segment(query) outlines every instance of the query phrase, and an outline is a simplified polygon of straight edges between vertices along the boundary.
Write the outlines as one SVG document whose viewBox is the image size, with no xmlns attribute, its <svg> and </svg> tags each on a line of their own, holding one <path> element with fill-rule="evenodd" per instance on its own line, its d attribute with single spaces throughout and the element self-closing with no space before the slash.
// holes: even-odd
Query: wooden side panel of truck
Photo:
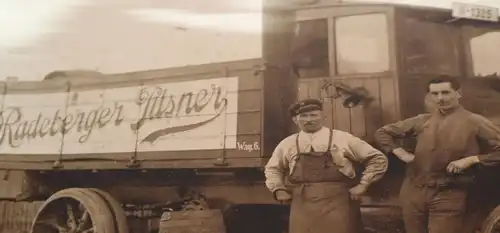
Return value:
<svg viewBox="0 0 500 233">
<path fill-rule="evenodd" d="M 85 169 L 89 170 L 112 169 L 122 169 L 132 166 L 144 168 L 189 167 L 219 166 L 262 166 L 262 148 L 263 77 L 257 62 L 247 61 L 219 66 L 215 65 L 151 71 L 109 76 L 97 79 L 50 80 L 40 82 L 16 82 L 3 84 L 1 125 L 0 130 L 0 167 L 7 169 L 44 170 L 61 169 Z"/>
</svg>

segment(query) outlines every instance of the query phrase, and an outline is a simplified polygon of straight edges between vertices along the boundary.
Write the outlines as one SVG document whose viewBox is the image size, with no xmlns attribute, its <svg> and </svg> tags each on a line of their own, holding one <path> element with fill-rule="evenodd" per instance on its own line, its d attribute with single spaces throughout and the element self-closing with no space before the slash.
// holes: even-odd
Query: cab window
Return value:
<svg viewBox="0 0 500 233">
<path fill-rule="evenodd" d="M 315 19 L 313 20 L 309 20 L 297 22 L 292 43 L 292 55 L 294 72 L 302 78 L 328 77 L 330 72 L 329 68 L 328 39 L 328 26 L 327 19 Z"/>
<path fill-rule="evenodd" d="M 378 13 L 374 14 L 355 15 L 335 18 L 335 36 L 337 73 L 341 75 L 345 74 L 372 73 L 383 72 L 389 70 L 390 65 L 389 52 L 389 40 L 387 19 L 385 14 Z"/>
<path fill-rule="evenodd" d="M 500 48 L 500 30 L 495 31 L 490 31 L 482 33 L 478 35 L 474 35 L 470 40 L 470 51 L 472 59 L 472 65 L 473 75 L 477 77 L 482 77 L 494 74 L 500 75 L 500 54 L 496 48 Z"/>
</svg>

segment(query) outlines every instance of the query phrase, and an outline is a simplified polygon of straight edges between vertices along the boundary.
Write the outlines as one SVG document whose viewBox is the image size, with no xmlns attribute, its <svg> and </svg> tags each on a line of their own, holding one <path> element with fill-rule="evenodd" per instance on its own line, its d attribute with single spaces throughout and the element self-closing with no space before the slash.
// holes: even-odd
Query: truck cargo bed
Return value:
<svg viewBox="0 0 500 233">
<path fill-rule="evenodd" d="M 212 167 L 216 166 L 237 167 L 257 167 L 263 164 L 261 145 L 262 136 L 263 74 L 259 71 L 260 59 L 249 60 L 111 75 L 95 78 L 75 78 L 57 79 L 34 82 L 9 82 L 0 84 L 2 108 L 0 134 L 0 169 L 26 169 L 30 170 L 59 169 L 122 169 L 128 167 L 155 168 Z"/>
</svg>

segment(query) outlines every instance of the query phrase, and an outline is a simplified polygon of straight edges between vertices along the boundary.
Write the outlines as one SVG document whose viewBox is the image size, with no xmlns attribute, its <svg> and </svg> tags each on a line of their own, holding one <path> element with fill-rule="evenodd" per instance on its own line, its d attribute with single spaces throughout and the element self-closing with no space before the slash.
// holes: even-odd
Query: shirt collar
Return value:
<svg viewBox="0 0 500 233">
<path fill-rule="evenodd" d="M 438 109 L 435 110 L 434 115 L 438 117 L 445 117 L 453 115 L 457 113 L 459 113 L 463 111 L 464 110 L 463 106 L 460 105 L 456 107 L 456 108 L 448 110 L 449 111 L 444 112 Z"/>
</svg>

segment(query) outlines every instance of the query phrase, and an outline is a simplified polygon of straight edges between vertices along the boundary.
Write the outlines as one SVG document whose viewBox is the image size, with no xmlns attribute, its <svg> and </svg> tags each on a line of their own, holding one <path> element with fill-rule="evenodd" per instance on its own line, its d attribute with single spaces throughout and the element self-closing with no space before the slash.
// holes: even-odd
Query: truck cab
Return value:
<svg viewBox="0 0 500 233">
<path fill-rule="evenodd" d="M 447 74 L 461 80 L 464 84 L 464 105 L 473 111 L 487 116 L 499 124 L 494 106 L 497 99 L 499 79 L 496 75 L 500 70 L 496 64 L 500 56 L 495 50 L 500 44 L 500 23 L 491 21 L 455 18 L 450 10 L 444 9 L 388 4 L 358 3 L 319 3 L 299 9 L 295 13 L 296 23 L 291 44 L 292 66 L 299 79 L 298 98 L 313 96 L 324 98 L 326 106 L 332 110 L 326 122 L 330 126 L 351 132 L 357 136 L 370 140 L 375 129 L 384 124 L 421 113 L 428 110 L 424 104 L 426 79 L 436 75 Z M 336 96 L 345 97 L 324 88 L 333 83 L 342 84 L 351 93 L 355 90 L 366 100 L 353 107 L 344 108 L 345 98 L 331 99 Z M 477 94 L 479 87 L 481 94 Z"/>
<path fill-rule="evenodd" d="M 374 132 L 381 126 L 432 110 L 432 104 L 426 100 L 426 82 L 432 77 L 445 74 L 461 80 L 463 94 L 462 103 L 466 109 L 484 116 L 500 127 L 500 65 L 500 53 L 494 48 L 500 48 L 500 24 L 498 20 L 498 9 L 458 3 L 453 3 L 453 9 L 445 9 L 393 4 L 363 3 L 344 3 L 320 0 L 301 5 L 295 12 L 295 23 L 291 43 L 292 71 L 298 79 L 297 98 L 314 97 L 323 99 L 326 114 L 325 125 L 341 130 L 347 131 L 375 145 L 373 138 Z M 390 168 L 383 180 L 372 189 L 372 198 L 363 201 L 365 206 L 397 206 L 400 185 L 404 176 L 404 164 L 390 155 Z M 498 172 L 484 169 L 481 173 L 483 177 L 478 185 L 482 193 L 486 192 L 500 194 L 491 177 L 500 177 Z M 498 200 L 474 200 L 474 205 L 481 206 L 482 211 L 469 219 L 479 220 L 470 224 L 471 229 L 478 228 L 478 223 L 492 207 L 499 204 Z M 415 143 L 410 140 L 402 143 L 411 151 Z"/>
</svg>

